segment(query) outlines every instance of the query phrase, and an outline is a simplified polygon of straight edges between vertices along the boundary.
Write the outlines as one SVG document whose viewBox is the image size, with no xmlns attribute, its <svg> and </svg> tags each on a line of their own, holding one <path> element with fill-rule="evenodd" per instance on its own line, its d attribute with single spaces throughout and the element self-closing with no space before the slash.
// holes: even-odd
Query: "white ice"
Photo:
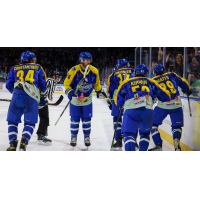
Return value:
<svg viewBox="0 0 200 200">
<path fill-rule="evenodd" d="M 37 145 L 37 137 L 36 132 L 39 124 L 37 124 L 31 139 L 27 147 L 27 151 L 73 151 L 73 148 L 69 145 L 71 137 L 70 130 L 70 124 L 69 107 L 65 112 L 56 126 L 55 125 L 56 120 L 58 119 L 60 115 L 68 101 L 67 97 L 64 94 L 65 98 L 59 106 L 49 106 L 50 126 L 48 129 L 48 136 L 52 141 L 52 146 Z M 88 149 L 88 151 L 110 151 L 111 142 L 113 137 L 113 120 L 109 109 L 105 100 L 103 99 L 97 99 L 96 96 L 93 96 L 93 113 L 91 133 L 91 145 Z M 8 128 L 6 119 L 9 105 L 9 102 L 0 101 L 0 151 L 5 151 L 9 146 L 8 134 L 7 132 Z M 74 151 L 86 151 L 87 149 L 83 143 L 84 138 L 82 130 L 82 124 L 80 124 L 77 145 L 74 149 Z M 174 147 L 169 143 L 163 139 L 163 151 L 174 151 Z M 0 92 L 0 99 L 11 99 L 12 95 L 8 92 Z M 18 128 L 18 140 L 21 140 L 22 131 L 23 129 L 23 116 L 22 121 Z M 61 94 L 54 94 L 53 102 L 56 102 L 60 95 Z M 151 138 L 149 148 L 154 147 L 154 144 Z M 139 143 L 139 136 L 138 141 Z"/>
</svg>

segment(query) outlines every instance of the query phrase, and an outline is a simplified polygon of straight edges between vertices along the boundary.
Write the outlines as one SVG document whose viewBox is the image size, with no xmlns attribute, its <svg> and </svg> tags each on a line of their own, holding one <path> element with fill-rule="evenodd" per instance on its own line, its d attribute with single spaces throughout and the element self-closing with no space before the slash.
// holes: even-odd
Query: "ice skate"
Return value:
<svg viewBox="0 0 200 200">
<path fill-rule="evenodd" d="M 27 145 L 26 137 L 22 137 L 19 149 L 19 151 L 26 151 L 26 147 Z"/>
<path fill-rule="evenodd" d="M 158 144 L 153 148 L 152 148 L 147 151 L 162 151 L 162 144 Z"/>
<path fill-rule="evenodd" d="M 52 141 L 44 136 L 42 135 L 38 135 L 38 144 L 41 145 L 49 146 L 52 145 Z"/>
<path fill-rule="evenodd" d="M 11 143 L 10 146 L 7 150 L 8 151 L 16 151 L 17 146 L 18 144 L 18 140 L 15 140 L 12 145 Z"/>
<path fill-rule="evenodd" d="M 122 151 L 122 136 L 120 136 L 119 140 L 118 138 L 115 144 L 114 143 L 113 147 L 112 151 Z"/>
<path fill-rule="evenodd" d="M 85 145 L 87 148 L 91 145 L 90 138 L 89 137 L 85 137 L 84 140 Z"/>
<path fill-rule="evenodd" d="M 77 137 L 72 137 L 71 140 L 70 144 L 73 148 L 74 147 L 77 145 Z"/>
<path fill-rule="evenodd" d="M 175 138 L 174 141 L 174 145 L 175 151 L 181 151 L 180 142 L 178 138 Z"/>
</svg>

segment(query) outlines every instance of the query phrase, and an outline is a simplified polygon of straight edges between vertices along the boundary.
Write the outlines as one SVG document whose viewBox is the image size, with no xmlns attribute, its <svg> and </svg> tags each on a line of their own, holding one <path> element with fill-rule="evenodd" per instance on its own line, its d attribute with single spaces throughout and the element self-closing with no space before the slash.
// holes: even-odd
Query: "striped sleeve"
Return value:
<svg viewBox="0 0 200 200">
<path fill-rule="evenodd" d="M 55 91 L 56 83 L 56 81 L 55 80 L 51 78 L 47 78 L 47 88 L 45 92 L 44 91 L 44 95 L 48 96 L 48 99 L 52 99 L 54 91 Z"/>
<path fill-rule="evenodd" d="M 188 92 L 190 89 L 190 87 L 187 80 L 184 78 L 179 76 L 175 73 L 172 73 L 175 78 L 175 80 L 179 87 L 181 87 L 184 91 Z"/>
</svg>

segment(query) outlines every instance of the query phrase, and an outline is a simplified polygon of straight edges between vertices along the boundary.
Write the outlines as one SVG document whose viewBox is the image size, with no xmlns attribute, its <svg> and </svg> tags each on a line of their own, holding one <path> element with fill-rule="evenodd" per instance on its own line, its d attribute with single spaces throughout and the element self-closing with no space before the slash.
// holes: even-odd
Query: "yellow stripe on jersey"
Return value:
<svg viewBox="0 0 200 200">
<path fill-rule="evenodd" d="M 120 86 L 119 86 L 117 91 L 116 94 L 115 98 L 114 99 L 116 106 L 117 104 L 117 97 L 119 92 L 124 84 L 125 84 L 129 81 L 142 78 L 146 78 L 144 77 L 135 77 L 133 78 L 124 80 Z"/>
<path fill-rule="evenodd" d="M 189 83 L 188 82 L 185 78 L 181 77 L 175 73 L 173 71 L 172 73 L 174 74 L 178 77 L 184 82 L 188 85 L 189 89 L 190 89 Z"/>
<path fill-rule="evenodd" d="M 80 71 L 80 65 L 77 65 L 75 66 L 70 69 L 64 82 L 65 90 L 70 89 L 72 89 L 71 85 L 71 81 L 72 83 L 74 76 L 78 73 L 76 72 Z"/>
<path fill-rule="evenodd" d="M 159 90 L 160 89 L 167 94 L 170 98 L 171 100 L 171 93 L 167 90 L 158 84 L 157 81 L 149 79 L 149 81 L 155 83 L 158 88 L 159 86 Z"/>
<path fill-rule="evenodd" d="M 90 65 L 89 68 L 95 75 L 96 73 L 96 81 L 94 85 L 94 88 L 96 92 L 100 91 L 101 89 L 100 81 L 99 74 L 98 68 L 97 70 L 94 66 Z"/>
<path fill-rule="evenodd" d="M 43 71 L 45 76 L 45 80 L 47 80 L 47 77 L 45 72 L 42 66 L 40 66 Z"/>
<path fill-rule="evenodd" d="M 108 96 L 109 94 L 110 82 L 110 78 L 113 74 L 113 73 L 109 76 L 108 81 L 107 94 Z"/>
</svg>

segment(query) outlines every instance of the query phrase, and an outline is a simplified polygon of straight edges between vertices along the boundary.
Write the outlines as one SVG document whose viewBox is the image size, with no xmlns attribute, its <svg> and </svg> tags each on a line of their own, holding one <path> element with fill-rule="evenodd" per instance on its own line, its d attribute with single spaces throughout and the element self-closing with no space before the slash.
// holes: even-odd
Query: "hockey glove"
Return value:
<svg viewBox="0 0 200 200">
<path fill-rule="evenodd" d="M 192 93 L 191 89 L 187 92 L 183 90 L 181 91 L 188 96 L 190 96 Z"/>
<path fill-rule="evenodd" d="M 40 109 L 46 106 L 47 104 L 47 96 L 42 96 L 42 94 L 40 98 L 39 109 Z"/>
<path fill-rule="evenodd" d="M 73 97 L 75 97 L 77 96 L 73 93 L 76 93 L 73 91 L 75 90 L 69 89 L 65 91 L 65 94 L 69 97 L 67 98 L 71 101 Z"/>
<path fill-rule="evenodd" d="M 107 96 L 103 89 L 99 90 L 101 91 L 96 92 L 97 96 L 98 99 L 100 96 L 104 96 L 102 97 L 107 98 Z"/>
<path fill-rule="evenodd" d="M 114 101 L 110 100 L 112 101 L 107 101 L 108 106 L 111 111 L 112 109 L 112 102 Z"/>
</svg>

